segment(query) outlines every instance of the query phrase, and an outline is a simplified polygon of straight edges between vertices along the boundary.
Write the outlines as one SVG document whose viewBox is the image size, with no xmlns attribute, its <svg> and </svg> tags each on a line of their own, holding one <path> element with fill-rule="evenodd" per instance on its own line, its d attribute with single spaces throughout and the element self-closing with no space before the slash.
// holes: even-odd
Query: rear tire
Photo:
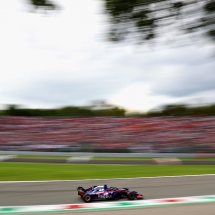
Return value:
<svg viewBox="0 0 215 215">
<path fill-rule="evenodd" d="M 134 192 L 130 192 L 127 194 L 127 198 L 130 200 L 135 200 L 136 196 L 136 193 Z"/>
<path fill-rule="evenodd" d="M 92 200 L 92 196 L 88 194 L 86 194 L 83 196 L 83 200 L 88 203 L 89 202 L 93 201 Z"/>
</svg>

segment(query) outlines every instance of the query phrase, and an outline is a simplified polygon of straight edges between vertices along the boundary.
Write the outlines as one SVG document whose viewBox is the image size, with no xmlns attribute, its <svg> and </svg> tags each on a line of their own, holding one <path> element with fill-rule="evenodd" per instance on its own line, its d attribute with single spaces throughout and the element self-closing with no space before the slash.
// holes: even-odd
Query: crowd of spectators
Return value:
<svg viewBox="0 0 215 215">
<path fill-rule="evenodd" d="M 54 117 L 50 118 L 40 117 L 0 117 L 0 150 L 29 150 L 52 151 L 81 151 L 85 150 L 90 151 L 126 150 L 132 152 L 215 152 L 215 117 L 97 117 L 75 118 L 60 118 Z"/>
</svg>

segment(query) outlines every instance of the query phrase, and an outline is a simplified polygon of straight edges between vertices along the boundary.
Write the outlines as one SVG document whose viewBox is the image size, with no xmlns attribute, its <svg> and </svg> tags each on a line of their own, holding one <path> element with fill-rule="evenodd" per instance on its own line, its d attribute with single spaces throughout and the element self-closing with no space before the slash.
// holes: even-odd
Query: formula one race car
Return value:
<svg viewBox="0 0 215 215">
<path fill-rule="evenodd" d="M 108 187 L 106 186 L 108 185 L 102 185 L 104 186 L 94 186 L 87 189 L 85 189 L 82 187 L 78 187 L 77 190 L 78 191 L 78 195 L 82 197 L 82 199 L 86 202 L 90 202 L 93 200 L 109 200 L 107 199 L 117 200 L 123 198 L 128 198 L 129 200 L 142 199 L 143 199 L 143 195 L 139 194 L 135 191 L 129 191 L 129 189 L 127 188 Z"/>
</svg>

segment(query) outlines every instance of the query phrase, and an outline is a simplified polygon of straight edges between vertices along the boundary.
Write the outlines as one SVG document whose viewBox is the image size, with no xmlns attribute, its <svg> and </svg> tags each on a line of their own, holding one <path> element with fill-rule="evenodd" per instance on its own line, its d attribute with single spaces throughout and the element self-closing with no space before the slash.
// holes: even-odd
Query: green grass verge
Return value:
<svg viewBox="0 0 215 215">
<path fill-rule="evenodd" d="M 44 164 L 10 163 L 0 163 L 0 181 L 18 180 L 61 180 L 84 179 L 107 178 L 126 178 L 135 177 L 158 176 L 163 176 L 167 175 L 171 176 L 180 175 L 207 174 L 215 174 L 215 167 L 211 165 L 200 165 L 196 166 L 180 165 L 167 165 L 163 166 L 149 165 L 95 165 L 71 164 Z"/>
</svg>

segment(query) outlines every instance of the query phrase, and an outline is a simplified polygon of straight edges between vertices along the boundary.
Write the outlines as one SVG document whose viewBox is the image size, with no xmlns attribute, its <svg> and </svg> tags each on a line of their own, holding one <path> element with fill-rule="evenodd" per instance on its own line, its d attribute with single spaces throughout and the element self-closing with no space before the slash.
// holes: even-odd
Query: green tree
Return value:
<svg viewBox="0 0 215 215">
<path fill-rule="evenodd" d="M 59 9 L 59 6 L 55 3 L 53 1 L 45 0 L 28 0 L 29 3 L 33 6 L 34 6 L 35 9 L 41 9 L 50 10 L 54 10 Z"/>
<path fill-rule="evenodd" d="M 181 30 L 182 35 L 192 34 L 192 40 L 194 35 L 201 36 L 203 35 L 208 37 L 215 42 L 215 0 L 102 0 L 105 4 L 105 13 L 109 15 L 110 25 L 110 29 L 108 33 L 108 40 L 115 42 L 119 42 L 130 39 L 133 41 L 144 42 L 151 41 L 162 36 L 166 33 L 172 33 L 176 30 Z M 37 9 L 54 10 L 61 8 L 52 0 L 29 0 L 27 1 Z M 164 31 L 164 27 L 168 27 L 168 30 Z M 176 39 L 178 41 L 177 36 Z"/>
<path fill-rule="evenodd" d="M 190 33 L 198 35 L 207 35 L 215 41 L 215 0 L 145 0 L 105 0 L 106 4 L 106 11 L 110 16 L 111 26 L 109 36 L 110 40 L 118 42 L 131 38 L 138 41 L 150 41 L 160 36 L 162 36 L 166 33 L 172 33 L 176 30 L 181 30 L 183 34 Z M 167 32 L 162 31 L 164 27 L 168 28 Z"/>
</svg>

